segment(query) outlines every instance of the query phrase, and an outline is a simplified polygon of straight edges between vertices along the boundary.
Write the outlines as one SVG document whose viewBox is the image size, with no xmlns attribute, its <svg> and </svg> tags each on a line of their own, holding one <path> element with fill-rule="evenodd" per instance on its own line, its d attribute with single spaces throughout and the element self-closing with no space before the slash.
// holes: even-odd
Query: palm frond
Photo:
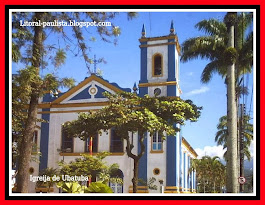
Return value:
<svg viewBox="0 0 265 205">
<path fill-rule="evenodd" d="M 181 60 L 182 62 L 186 62 L 193 59 L 199 59 L 197 58 L 214 60 L 221 55 L 222 51 L 224 51 L 225 47 L 223 40 L 224 39 L 219 39 L 214 37 L 208 36 L 203 36 L 201 37 L 191 38 L 185 41 L 182 45 L 182 51 L 183 55 L 181 56 Z"/>
<path fill-rule="evenodd" d="M 250 162 L 251 156 L 251 154 L 248 148 L 246 146 L 244 149 L 244 154 L 247 158 Z"/>
<path fill-rule="evenodd" d="M 226 143 L 228 133 L 227 130 L 218 130 L 215 137 L 215 142 L 217 142 L 217 145 L 222 145 Z"/>
<path fill-rule="evenodd" d="M 195 27 L 201 31 L 205 32 L 205 33 L 210 35 L 212 36 L 216 35 L 215 36 L 223 37 L 223 39 L 226 35 L 227 31 L 226 25 L 224 23 L 212 18 L 212 19 L 207 20 L 203 20 L 196 24 Z"/>
<path fill-rule="evenodd" d="M 240 73 L 242 74 L 246 73 L 250 73 L 252 71 L 253 61 L 253 32 L 251 32 L 247 37 L 243 44 L 242 49 L 240 49 L 238 53 L 239 53 L 238 59 L 237 63 L 238 63 L 240 69 Z"/>
<path fill-rule="evenodd" d="M 222 75 L 223 76 L 227 75 L 225 74 L 226 72 L 224 68 L 221 63 L 220 60 L 215 60 L 207 64 L 203 71 L 201 75 L 201 82 L 204 83 L 208 83 L 211 79 L 214 73 L 217 73 Z"/>
</svg>

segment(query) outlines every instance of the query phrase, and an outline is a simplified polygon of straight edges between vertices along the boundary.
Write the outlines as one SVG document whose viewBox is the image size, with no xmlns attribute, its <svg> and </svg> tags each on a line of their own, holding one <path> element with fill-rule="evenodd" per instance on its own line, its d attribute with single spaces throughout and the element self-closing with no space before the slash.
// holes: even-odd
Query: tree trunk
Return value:
<svg viewBox="0 0 265 205">
<path fill-rule="evenodd" d="M 28 112 L 28 116 L 23 134 L 22 141 L 19 148 L 18 166 L 17 183 L 17 192 L 24 193 L 28 193 L 29 177 L 29 166 L 31 158 L 32 144 L 32 140 L 35 128 L 37 117 L 38 101 L 40 96 L 39 85 L 36 83 L 32 83 L 31 88 L 32 86 L 32 92 L 30 98 L 30 102 Z M 43 31 L 42 26 L 36 26 L 34 29 L 33 53 L 32 56 L 32 65 L 36 70 L 36 74 L 39 75 L 39 70 L 41 59 L 41 55 L 43 39 Z M 42 20 L 43 13 L 37 12 L 34 17 L 34 21 Z"/>
<path fill-rule="evenodd" d="M 140 134 L 139 140 L 140 144 L 140 151 L 138 155 L 133 154 L 132 151 L 133 147 L 134 147 L 129 138 L 129 136 L 125 137 L 127 144 L 126 149 L 127 155 L 134 160 L 134 168 L 133 172 L 134 175 L 132 180 L 133 186 L 133 193 L 137 193 L 138 180 L 139 162 L 140 158 L 141 158 L 145 151 L 145 146 L 143 142 L 144 140 L 144 134 Z M 123 135 L 125 136 L 125 134 Z"/>
<path fill-rule="evenodd" d="M 133 193 L 137 193 L 138 179 L 139 162 L 139 161 L 138 159 L 134 159 L 134 175 L 132 180 L 133 186 Z"/>
<path fill-rule="evenodd" d="M 233 64 L 228 66 L 227 79 L 228 84 L 227 88 L 228 106 L 227 111 L 228 109 L 228 129 L 227 150 L 228 157 L 227 168 L 227 192 L 230 193 L 237 193 L 238 191 L 238 185 L 237 181 L 238 173 L 237 147 L 237 119 L 236 106 L 235 85 L 235 65 Z M 229 34 L 228 48 L 229 47 L 234 47 L 234 25 L 232 25 L 228 28 Z"/>
</svg>

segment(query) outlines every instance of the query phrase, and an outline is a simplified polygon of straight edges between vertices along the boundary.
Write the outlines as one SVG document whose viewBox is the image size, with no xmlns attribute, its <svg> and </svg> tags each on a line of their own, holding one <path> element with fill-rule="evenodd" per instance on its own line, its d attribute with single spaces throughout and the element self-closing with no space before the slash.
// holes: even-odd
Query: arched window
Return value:
<svg viewBox="0 0 265 205">
<path fill-rule="evenodd" d="M 155 54 L 153 57 L 153 76 L 162 76 L 163 66 L 163 58 L 161 54 Z"/>
<path fill-rule="evenodd" d="M 110 182 L 110 186 L 113 191 L 113 193 L 123 193 L 123 184 L 121 183 L 116 182 L 112 181 L 114 182 Z M 123 172 L 119 169 L 118 169 L 114 171 L 110 174 L 110 178 L 117 178 L 115 179 L 119 178 L 122 182 L 123 180 L 123 176 L 124 178 Z"/>
</svg>

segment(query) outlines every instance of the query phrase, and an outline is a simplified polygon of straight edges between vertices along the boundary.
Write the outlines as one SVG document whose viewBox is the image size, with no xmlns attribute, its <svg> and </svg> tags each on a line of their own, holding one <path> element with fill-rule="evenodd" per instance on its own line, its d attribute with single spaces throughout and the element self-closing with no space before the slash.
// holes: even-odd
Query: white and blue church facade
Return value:
<svg viewBox="0 0 265 205">
<path fill-rule="evenodd" d="M 87 143 L 78 138 L 69 138 L 65 137 L 62 127 L 65 122 L 77 119 L 79 113 L 100 109 L 108 104 L 108 100 L 101 94 L 106 91 L 113 93 L 124 91 L 131 92 L 131 89 L 119 87 L 117 83 L 111 83 L 105 79 L 94 74 L 86 78 L 76 86 L 65 93 L 61 93 L 56 97 L 48 93 L 40 100 L 38 113 L 38 117 L 49 122 L 39 122 L 35 132 L 34 141 L 42 154 L 39 158 L 40 163 L 31 162 L 32 171 L 32 175 L 38 176 L 42 170 L 48 167 L 58 168 L 58 162 L 62 160 L 66 162 L 72 161 L 84 153 L 88 153 Z M 164 193 L 196 193 L 196 171 L 189 171 L 191 160 L 197 157 L 197 154 L 181 133 L 177 132 L 176 136 L 168 136 L 163 142 L 161 137 L 157 134 L 153 136 L 147 135 L 145 141 L 146 149 L 145 153 L 140 160 L 139 169 L 139 177 L 147 181 L 153 177 L 157 180 L 153 183 L 159 188 L 156 190 L 150 190 L 145 186 L 138 186 L 138 192 L 145 193 L 160 193 L 160 187 L 163 186 Z M 174 30 L 173 23 L 171 23 L 169 35 L 157 37 L 146 37 L 144 25 L 142 31 L 142 35 L 140 39 L 140 80 L 138 85 L 140 97 L 147 94 L 150 96 L 180 96 L 181 92 L 179 82 L 179 65 L 180 47 L 177 36 Z M 127 156 L 125 144 L 121 139 L 112 129 L 108 131 L 93 137 L 93 154 L 104 151 L 110 152 L 110 155 L 104 159 L 107 164 L 119 163 L 119 168 L 118 177 L 123 178 L 123 184 L 109 184 L 115 193 L 128 193 L 132 192 L 133 165 L 133 160 Z M 138 136 L 136 132 L 130 136 L 134 145 L 133 152 L 138 153 Z M 36 183 L 30 182 L 30 192 L 34 192 L 41 191 L 41 188 L 36 187 Z M 52 191 L 57 192 L 60 191 L 54 186 Z M 136 86 L 134 86 L 134 92 L 136 92 Z"/>
</svg>

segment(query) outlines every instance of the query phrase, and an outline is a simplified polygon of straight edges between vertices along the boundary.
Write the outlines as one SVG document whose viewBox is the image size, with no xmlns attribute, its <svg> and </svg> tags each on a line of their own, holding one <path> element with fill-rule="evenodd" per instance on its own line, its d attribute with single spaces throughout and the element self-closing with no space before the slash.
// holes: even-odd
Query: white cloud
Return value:
<svg viewBox="0 0 265 205">
<path fill-rule="evenodd" d="M 196 89 L 191 91 L 186 94 L 188 96 L 195 95 L 199 94 L 204 93 L 210 90 L 208 87 L 204 86 L 200 87 L 202 88 Z"/>
<path fill-rule="evenodd" d="M 193 72 L 188 72 L 187 74 L 188 76 L 192 76 L 193 74 Z"/>
<path fill-rule="evenodd" d="M 198 155 L 198 157 L 196 158 L 200 159 L 204 156 L 207 156 L 205 155 L 212 157 L 217 156 L 221 159 L 223 160 L 224 159 L 223 156 L 226 150 L 225 148 L 224 150 L 222 145 L 217 145 L 219 146 L 206 146 L 202 149 L 200 148 L 196 148 L 195 150 Z M 249 148 L 251 155 L 252 158 L 253 156 L 254 144 L 253 140 L 250 145 L 250 148 Z M 245 159 L 247 159 L 246 156 Z"/>
<path fill-rule="evenodd" d="M 202 157 L 206 155 L 212 157 L 217 156 L 221 159 L 223 159 L 223 156 L 226 150 L 226 149 L 224 150 L 222 145 L 217 145 L 219 146 L 205 146 L 203 149 L 197 148 L 195 150 L 198 155 L 198 159 L 200 159 Z"/>
</svg>

